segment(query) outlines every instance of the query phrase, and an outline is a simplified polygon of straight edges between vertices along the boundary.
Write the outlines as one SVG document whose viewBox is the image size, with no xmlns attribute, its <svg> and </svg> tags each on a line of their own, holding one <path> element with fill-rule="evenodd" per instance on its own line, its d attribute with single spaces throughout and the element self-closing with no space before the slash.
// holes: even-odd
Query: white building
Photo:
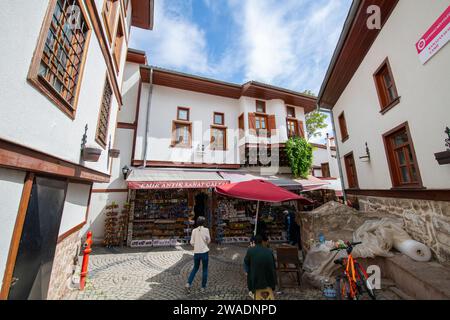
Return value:
<svg viewBox="0 0 450 320">
<path fill-rule="evenodd" d="M 63 294 L 80 244 L 80 231 L 86 223 L 92 186 L 94 182 L 109 182 L 112 165 L 110 147 L 114 144 L 117 115 L 123 103 L 122 81 L 131 26 L 151 29 L 153 22 L 153 0 L 32 0 L 17 0 L 4 2 L 0 15 L 2 22 L 0 29 L 2 35 L 0 73 L 2 107 L 0 109 L 0 185 L 2 210 L 0 214 L 0 275 L 2 279 L 0 299 L 57 298 Z"/>
<path fill-rule="evenodd" d="M 223 173 L 219 180 L 224 181 L 223 176 L 235 173 L 252 172 L 257 176 L 272 176 L 290 172 L 285 156 L 282 151 L 280 159 L 271 159 L 271 164 L 261 168 L 261 163 L 265 160 L 258 157 L 250 167 L 249 155 L 259 146 L 266 145 L 270 147 L 274 156 L 282 149 L 289 135 L 304 136 L 305 113 L 314 110 L 317 102 L 314 98 L 292 91 L 255 82 L 239 85 L 147 66 L 145 53 L 135 50 L 129 50 L 123 82 L 124 94 L 124 106 L 119 113 L 117 134 L 114 148 L 121 151 L 119 160 L 113 162 L 110 183 L 94 185 L 91 207 L 87 227 L 93 230 L 95 242 L 101 241 L 105 238 L 104 222 L 106 206 L 114 202 L 122 206 L 130 197 L 130 179 L 136 182 L 152 183 L 153 189 L 170 179 L 186 188 L 207 189 L 215 183 L 205 184 L 205 180 L 211 179 L 211 172 Z M 131 170 L 131 176 L 125 181 L 123 171 L 126 166 Z M 194 188 L 188 186 L 194 174 L 199 184 Z"/>
<path fill-rule="evenodd" d="M 416 239 L 428 245 L 439 260 L 446 261 L 450 256 L 450 167 L 443 158 L 439 164 L 434 154 L 445 151 L 445 130 L 450 124 L 450 89 L 450 45 L 444 46 L 448 40 L 450 0 L 423 1 L 419 0 L 401 0 L 397 1 L 378 1 L 381 11 L 382 30 L 369 30 L 366 23 L 371 15 L 365 13 L 373 1 L 354 1 L 319 97 L 319 103 L 322 108 L 332 109 L 336 127 L 339 160 L 344 172 L 346 192 L 350 198 L 358 197 L 361 209 L 368 211 L 384 211 L 396 214 L 403 218 L 408 232 Z M 426 63 L 423 57 L 429 52 L 435 53 Z M 432 46 L 419 55 L 423 44 Z"/>
</svg>

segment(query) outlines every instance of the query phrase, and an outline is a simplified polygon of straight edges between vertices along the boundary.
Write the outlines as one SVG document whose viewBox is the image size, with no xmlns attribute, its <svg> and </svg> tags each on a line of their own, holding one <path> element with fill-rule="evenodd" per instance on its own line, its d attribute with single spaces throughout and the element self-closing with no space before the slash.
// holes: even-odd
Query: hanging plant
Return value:
<svg viewBox="0 0 450 320">
<path fill-rule="evenodd" d="M 313 148 L 304 138 L 294 137 L 288 140 L 286 144 L 286 151 L 290 167 L 293 174 L 296 178 L 306 178 L 310 172 L 313 159 Z"/>
</svg>

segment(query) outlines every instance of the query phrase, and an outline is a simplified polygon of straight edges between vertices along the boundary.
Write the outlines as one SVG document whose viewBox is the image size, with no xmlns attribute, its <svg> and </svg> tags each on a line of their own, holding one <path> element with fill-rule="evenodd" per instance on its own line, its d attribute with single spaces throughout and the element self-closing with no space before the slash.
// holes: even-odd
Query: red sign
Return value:
<svg viewBox="0 0 450 320">
<path fill-rule="evenodd" d="M 128 182 L 128 188 L 131 189 L 190 189 L 198 189 L 211 188 L 215 187 L 229 183 L 229 181 L 205 181 L 197 180 L 195 181 L 162 181 L 140 182 Z"/>
<path fill-rule="evenodd" d="M 420 58 L 421 62 L 424 64 L 434 56 L 439 50 L 445 46 L 450 39 L 450 5 L 445 11 L 428 30 L 416 44 L 416 48 Z"/>
</svg>

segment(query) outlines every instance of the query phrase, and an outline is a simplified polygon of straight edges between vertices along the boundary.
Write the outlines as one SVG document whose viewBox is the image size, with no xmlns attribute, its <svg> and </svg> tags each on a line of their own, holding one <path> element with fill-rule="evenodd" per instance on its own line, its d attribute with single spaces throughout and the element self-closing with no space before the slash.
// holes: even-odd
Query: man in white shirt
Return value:
<svg viewBox="0 0 450 320">
<path fill-rule="evenodd" d="M 192 231 L 190 243 L 194 246 L 194 266 L 192 271 L 188 279 L 188 283 L 186 285 L 186 289 L 188 293 L 189 293 L 196 274 L 199 270 L 200 262 L 202 263 L 202 285 L 201 292 L 205 291 L 207 282 L 208 270 L 209 250 L 208 245 L 211 241 L 209 230 L 208 228 L 204 227 L 206 221 L 205 217 L 201 216 L 197 219 L 197 227 Z"/>
</svg>

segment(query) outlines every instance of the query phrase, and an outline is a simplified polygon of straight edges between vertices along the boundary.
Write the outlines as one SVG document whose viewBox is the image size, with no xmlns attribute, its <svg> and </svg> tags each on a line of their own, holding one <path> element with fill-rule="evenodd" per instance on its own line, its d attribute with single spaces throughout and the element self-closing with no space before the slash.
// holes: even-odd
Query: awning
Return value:
<svg viewBox="0 0 450 320">
<path fill-rule="evenodd" d="M 276 203 L 293 200 L 297 200 L 301 201 L 305 204 L 311 204 L 312 202 L 304 197 L 293 193 L 264 180 L 252 180 L 250 181 L 240 182 L 222 185 L 223 186 L 216 187 L 216 192 L 223 195 L 241 199 Z"/>
<path fill-rule="evenodd" d="M 329 184 L 329 182 L 322 180 L 311 175 L 307 177 L 309 178 L 307 179 L 295 179 L 296 182 L 300 183 L 303 187 L 303 191 L 305 192 L 310 191 L 323 189 L 327 189 Z"/>
<path fill-rule="evenodd" d="M 182 188 L 193 189 L 213 188 L 230 182 L 222 178 L 217 172 L 211 171 L 164 169 L 134 169 L 132 171 L 127 179 L 128 189 L 180 189 Z"/>
<path fill-rule="evenodd" d="M 270 182 L 277 186 L 290 190 L 302 190 L 302 184 L 294 180 L 288 178 L 288 177 L 272 175 L 273 176 L 260 176 L 245 172 L 226 172 L 222 171 L 218 173 L 226 180 L 228 180 L 232 183 L 242 182 L 254 180 L 265 180 Z"/>
</svg>

